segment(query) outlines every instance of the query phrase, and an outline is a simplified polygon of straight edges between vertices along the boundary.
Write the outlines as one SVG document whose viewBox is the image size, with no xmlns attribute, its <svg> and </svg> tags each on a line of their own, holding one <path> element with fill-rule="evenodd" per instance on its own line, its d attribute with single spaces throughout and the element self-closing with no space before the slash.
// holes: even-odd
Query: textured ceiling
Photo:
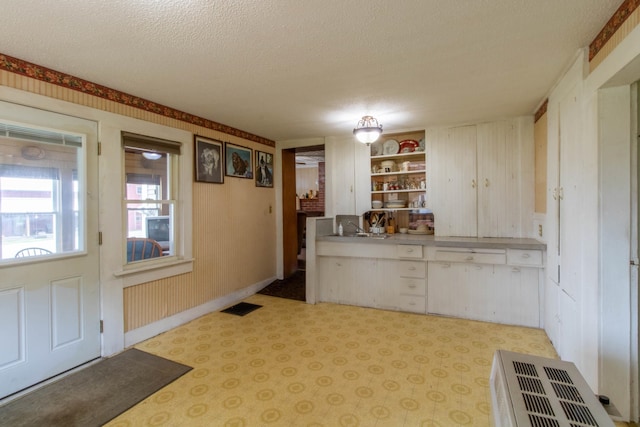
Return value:
<svg viewBox="0 0 640 427">
<path fill-rule="evenodd" d="M 387 130 L 417 129 L 432 125 L 486 120 L 533 113 L 579 49 L 589 45 L 623 0 L 317 0 L 114 0 L 6 1 L 0 15 L 0 52 L 273 140 L 280 140 L 349 134 L 362 114 L 375 115 Z"/>
</svg>

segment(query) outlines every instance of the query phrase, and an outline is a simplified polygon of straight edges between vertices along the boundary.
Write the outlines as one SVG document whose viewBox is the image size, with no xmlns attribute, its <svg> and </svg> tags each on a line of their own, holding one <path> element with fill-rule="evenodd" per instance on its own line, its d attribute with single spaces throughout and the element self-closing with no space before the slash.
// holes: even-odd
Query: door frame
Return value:
<svg viewBox="0 0 640 427">
<path fill-rule="evenodd" d="M 276 210 L 276 257 L 277 267 L 276 272 L 278 280 L 284 278 L 284 222 L 283 202 L 284 198 L 283 191 L 283 158 L 282 151 L 284 150 L 322 145 L 325 146 L 325 138 L 313 138 L 309 139 L 305 139 L 281 141 L 276 141 L 276 148 L 274 156 L 274 167 L 275 171 L 274 176 L 275 200 Z M 328 184 L 325 185 L 325 192 L 329 188 Z M 292 189 L 295 195 L 295 182 Z M 325 180 L 330 181 L 330 177 L 328 175 Z"/>
</svg>

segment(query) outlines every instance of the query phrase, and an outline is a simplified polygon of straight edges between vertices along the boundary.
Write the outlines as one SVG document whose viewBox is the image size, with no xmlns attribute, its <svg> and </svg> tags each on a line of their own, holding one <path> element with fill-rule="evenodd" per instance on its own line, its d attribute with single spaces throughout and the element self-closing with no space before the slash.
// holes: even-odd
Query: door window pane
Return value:
<svg viewBox="0 0 640 427">
<path fill-rule="evenodd" d="M 75 252 L 84 250 L 83 205 L 78 177 L 84 165 L 84 137 L 51 131 L 27 128 L 0 122 L 0 218 L 1 222 L 0 247 L 0 260 Z"/>
</svg>

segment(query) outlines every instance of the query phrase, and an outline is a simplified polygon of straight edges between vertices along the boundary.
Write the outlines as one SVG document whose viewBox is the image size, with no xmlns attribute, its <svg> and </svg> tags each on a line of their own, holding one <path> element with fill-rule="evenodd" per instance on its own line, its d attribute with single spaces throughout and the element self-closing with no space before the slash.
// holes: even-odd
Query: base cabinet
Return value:
<svg viewBox="0 0 640 427">
<path fill-rule="evenodd" d="M 323 246 L 317 259 L 318 297 L 321 301 L 407 312 L 442 315 L 484 321 L 533 327 L 540 327 L 543 322 L 540 313 L 542 291 L 539 286 L 543 261 L 543 252 L 538 250 L 482 248 L 463 248 L 441 247 L 428 251 L 419 245 L 408 244 L 392 246 L 361 245 L 345 246 L 333 244 Z M 363 257 L 348 256 L 356 252 Z"/>
<path fill-rule="evenodd" d="M 540 327 L 539 309 L 538 268 L 518 267 L 503 265 L 455 263 L 447 262 L 429 262 L 428 275 L 427 311 L 431 313 L 499 323 L 504 323 L 535 327 Z"/>
<path fill-rule="evenodd" d="M 376 301 L 376 307 L 384 309 L 419 313 L 426 314 L 426 269 L 427 265 L 425 261 L 391 260 L 380 260 L 379 264 L 380 270 L 380 277 L 381 283 Z"/>
<path fill-rule="evenodd" d="M 332 302 L 343 304 L 373 307 L 377 286 L 377 279 L 378 261 L 374 259 L 341 257 L 318 257 L 319 280 L 322 284 L 319 295 L 321 301 Z"/>
</svg>

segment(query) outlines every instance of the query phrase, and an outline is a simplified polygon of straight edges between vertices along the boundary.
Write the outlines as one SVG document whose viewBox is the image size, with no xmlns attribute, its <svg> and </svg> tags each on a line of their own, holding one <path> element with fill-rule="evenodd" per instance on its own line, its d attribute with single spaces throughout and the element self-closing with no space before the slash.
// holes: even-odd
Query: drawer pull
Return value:
<svg viewBox="0 0 640 427">
<path fill-rule="evenodd" d="M 444 268 L 450 268 L 451 266 L 451 264 L 449 263 L 444 263 L 446 264 L 442 264 L 441 267 Z"/>
<path fill-rule="evenodd" d="M 521 270 L 519 268 L 515 267 L 513 269 L 512 267 L 512 272 L 515 273 L 520 273 Z"/>
<path fill-rule="evenodd" d="M 415 266 L 411 266 L 410 268 L 409 266 L 409 271 L 415 271 L 416 270 Z"/>
<path fill-rule="evenodd" d="M 524 253 L 523 255 L 522 253 L 522 258 L 526 259 L 530 258 L 530 254 L 526 253 Z"/>
<path fill-rule="evenodd" d="M 407 286 L 411 289 L 415 289 L 416 287 L 416 285 L 409 285 Z"/>
<path fill-rule="evenodd" d="M 468 256 L 464 259 L 467 261 L 473 261 L 474 259 L 474 257 L 472 256 Z"/>
<path fill-rule="evenodd" d="M 414 251 L 413 248 L 409 248 L 405 251 L 407 251 L 407 253 L 412 253 Z"/>
</svg>

